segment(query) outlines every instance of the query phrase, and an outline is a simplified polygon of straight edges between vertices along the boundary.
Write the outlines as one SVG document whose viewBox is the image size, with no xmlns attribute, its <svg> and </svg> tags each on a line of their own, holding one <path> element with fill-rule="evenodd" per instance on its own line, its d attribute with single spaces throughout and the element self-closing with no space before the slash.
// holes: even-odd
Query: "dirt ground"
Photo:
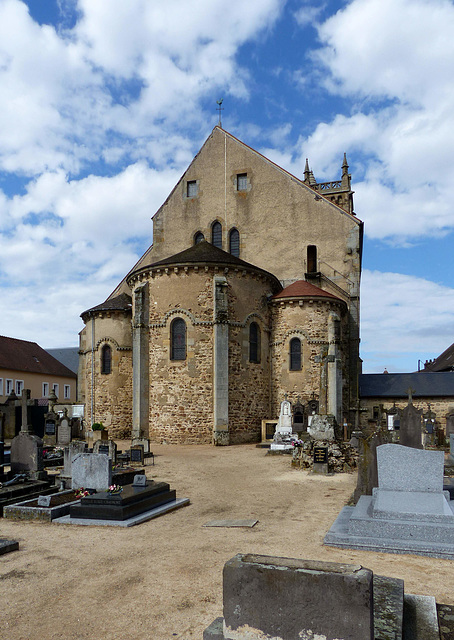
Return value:
<svg viewBox="0 0 454 640">
<path fill-rule="evenodd" d="M 179 497 L 190 497 L 191 505 L 132 528 L 98 527 L 15 522 L 0 518 L 0 537 L 19 540 L 21 550 L 0 556 L 0 639 L 5 640 L 138 640 L 201 639 L 203 631 L 214 618 L 222 615 L 222 569 L 225 562 L 237 553 L 252 553 L 360 564 L 379 574 L 404 579 L 406 592 L 436 596 L 438 603 L 454 603 L 453 561 L 408 555 L 397 555 L 323 547 L 323 537 L 355 488 L 356 476 L 351 473 L 322 478 L 292 468 L 289 456 L 266 456 L 266 451 L 249 445 L 227 447 L 154 445 L 155 465 L 146 465 L 147 477 L 169 482 Z M 260 522 L 252 528 L 203 528 L 207 520 L 255 518 Z"/>
</svg>

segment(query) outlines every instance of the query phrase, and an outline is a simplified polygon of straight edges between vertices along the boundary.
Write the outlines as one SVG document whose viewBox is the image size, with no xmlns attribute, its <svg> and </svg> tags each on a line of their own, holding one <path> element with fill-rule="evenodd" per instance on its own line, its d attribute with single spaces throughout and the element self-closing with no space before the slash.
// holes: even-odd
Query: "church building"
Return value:
<svg viewBox="0 0 454 640">
<path fill-rule="evenodd" d="M 359 323 L 359 299 L 363 224 L 353 213 L 353 193 L 345 155 L 339 181 L 317 183 L 307 163 L 303 178 L 295 177 L 217 125 L 153 219 L 153 243 L 106 301 L 82 313 L 85 326 L 80 335 L 79 400 L 85 404 L 86 423 L 103 422 L 112 437 L 146 437 L 158 442 L 231 444 L 259 441 L 262 420 L 276 418 L 285 395 L 306 421 L 309 410 L 334 415 L 339 424 L 358 425 Z"/>
</svg>

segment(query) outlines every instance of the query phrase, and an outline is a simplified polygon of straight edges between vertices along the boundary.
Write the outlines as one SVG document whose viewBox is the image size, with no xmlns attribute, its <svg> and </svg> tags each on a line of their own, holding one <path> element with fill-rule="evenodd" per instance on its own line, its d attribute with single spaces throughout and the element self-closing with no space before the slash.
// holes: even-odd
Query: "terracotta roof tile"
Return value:
<svg viewBox="0 0 454 640">
<path fill-rule="evenodd" d="M 275 299 L 305 297 L 317 298 L 328 298 L 337 300 L 341 300 L 340 298 L 304 280 L 299 280 L 286 287 L 279 293 L 273 296 L 273 299 Z"/>
</svg>

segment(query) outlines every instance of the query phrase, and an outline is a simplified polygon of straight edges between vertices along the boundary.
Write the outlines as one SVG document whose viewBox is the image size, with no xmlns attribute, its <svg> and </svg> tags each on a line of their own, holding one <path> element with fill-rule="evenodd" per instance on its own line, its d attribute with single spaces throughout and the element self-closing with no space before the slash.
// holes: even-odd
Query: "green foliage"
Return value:
<svg viewBox="0 0 454 640">
<path fill-rule="evenodd" d="M 91 428 L 92 428 L 93 431 L 98 430 L 104 430 L 105 428 L 103 424 L 104 423 L 98 422 L 100 423 L 96 422 L 98 423 L 93 423 Z"/>
</svg>

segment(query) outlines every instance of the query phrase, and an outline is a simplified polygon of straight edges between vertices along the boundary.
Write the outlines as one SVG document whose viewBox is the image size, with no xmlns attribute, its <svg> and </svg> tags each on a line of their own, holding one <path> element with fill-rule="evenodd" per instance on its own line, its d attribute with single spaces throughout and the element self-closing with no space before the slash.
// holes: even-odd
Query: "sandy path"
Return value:
<svg viewBox="0 0 454 640">
<path fill-rule="evenodd" d="M 20 550 L 0 557 L 0 639 L 5 640 L 114 640 L 136 640 L 201 639 L 203 630 L 216 617 L 222 614 L 222 568 L 226 560 L 240 552 L 358 563 L 380 574 L 404 579 L 406 592 L 433 595 L 442 603 L 454 603 L 453 561 L 415 556 L 333 549 L 322 545 L 323 536 L 354 489 L 356 476 L 347 474 L 330 477 L 311 476 L 304 472 L 291 469 L 289 457 L 265 456 L 265 451 L 252 445 L 218 448 L 207 446 L 160 446 L 153 446 L 157 463 L 146 467 L 147 476 L 169 482 L 179 497 L 190 497 L 191 505 L 157 519 L 129 529 L 13 522 L 0 519 L 0 537 L 20 540 Z M 203 523 L 216 518 L 255 518 L 260 521 L 253 529 L 203 528 Z"/>
</svg>

